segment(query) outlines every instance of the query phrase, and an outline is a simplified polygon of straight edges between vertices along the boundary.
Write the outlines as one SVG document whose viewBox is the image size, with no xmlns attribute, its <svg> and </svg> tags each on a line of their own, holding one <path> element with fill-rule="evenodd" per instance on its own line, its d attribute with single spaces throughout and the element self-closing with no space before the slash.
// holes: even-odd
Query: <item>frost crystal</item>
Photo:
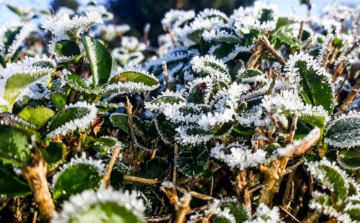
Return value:
<svg viewBox="0 0 360 223">
<path fill-rule="evenodd" d="M 145 210 L 145 207 L 142 200 L 138 198 L 138 193 L 135 191 L 130 192 L 128 191 L 122 192 L 113 190 L 111 187 L 106 189 L 102 188 L 96 191 L 92 190 L 88 190 L 84 191 L 80 194 L 74 195 L 70 197 L 69 201 L 67 201 L 63 204 L 61 212 L 56 214 L 54 218 L 50 221 L 53 223 L 66 223 L 79 214 L 89 209 L 90 207 L 100 203 L 115 203 L 126 208 L 140 218 L 142 218 Z"/>
<path fill-rule="evenodd" d="M 255 213 L 250 220 L 244 221 L 244 223 L 278 223 L 282 222 L 280 216 L 279 212 L 279 208 L 277 207 L 276 206 L 271 209 L 269 207 L 262 203 L 260 203 Z"/>
<path fill-rule="evenodd" d="M 88 114 L 85 115 L 79 118 L 71 120 L 54 130 L 50 132 L 45 136 L 48 138 L 52 138 L 59 134 L 62 135 L 66 135 L 69 131 L 73 131 L 79 128 L 87 128 L 92 120 L 96 118 L 97 110 L 97 109 L 94 104 L 88 104 L 85 102 L 78 102 L 75 104 L 66 105 L 64 109 L 65 110 L 69 108 L 85 108 L 88 110 Z"/>
<path fill-rule="evenodd" d="M 254 152 L 249 148 L 237 143 L 233 143 L 226 146 L 222 144 L 217 144 L 213 149 L 212 147 L 210 156 L 216 159 L 221 160 L 226 163 L 229 167 L 233 168 L 237 167 L 241 170 L 248 167 L 254 167 L 260 164 L 266 163 L 266 155 L 267 153 L 263 150 L 258 150 Z"/>
<path fill-rule="evenodd" d="M 80 34 L 87 30 L 91 27 L 96 24 L 102 24 L 103 22 L 101 15 L 97 12 L 91 11 L 93 12 L 86 12 L 86 16 L 74 16 L 71 20 L 68 14 L 66 14 L 59 18 L 50 18 L 41 24 L 45 31 L 50 31 L 56 38 L 61 39 L 66 39 L 76 37 Z"/>
<path fill-rule="evenodd" d="M 178 27 L 182 25 L 186 22 L 190 20 L 195 17 L 195 13 L 194 10 L 184 11 L 186 10 L 180 10 L 172 9 L 166 13 L 164 19 L 161 21 L 164 31 L 167 31 L 165 24 L 169 25 L 169 27 L 172 31 L 175 27 Z"/>
</svg>

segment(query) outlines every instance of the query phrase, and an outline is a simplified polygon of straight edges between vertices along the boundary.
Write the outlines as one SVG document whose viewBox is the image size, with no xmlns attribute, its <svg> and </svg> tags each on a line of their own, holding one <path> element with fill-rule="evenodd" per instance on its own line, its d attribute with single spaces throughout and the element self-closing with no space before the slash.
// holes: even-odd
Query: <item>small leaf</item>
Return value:
<svg viewBox="0 0 360 223">
<path fill-rule="evenodd" d="M 240 84 L 241 83 L 251 83 L 259 81 L 265 80 L 265 74 L 259 70 L 257 69 L 247 69 L 240 73 L 236 78 L 236 82 Z"/>
<path fill-rule="evenodd" d="M 103 137 L 97 138 L 96 137 L 95 142 L 92 146 L 93 149 L 103 154 L 107 154 L 108 153 L 110 149 L 114 149 L 115 146 L 119 143 L 117 139 L 113 137 L 105 136 L 101 136 Z"/>
<path fill-rule="evenodd" d="M 60 161 L 65 157 L 66 153 L 66 147 L 64 143 L 60 142 L 51 142 L 49 146 L 45 149 L 40 147 L 39 149 L 40 149 L 42 156 L 47 163 L 50 164 L 54 164 Z"/>
<path fill-rule="evenodd" d="M 53 182 L 53 196 L 54 200 L 57 204 L 61 204 L 66 200 L 72 195 L 76 194 L 88 189 L 95 189 L 99 188 L 102 182 L 104 167 L 100 162 L 89 160 L 88 161 L 84 155 L 82 158 L 77 158 L 72 160 L 69 164 L 65 164 L 62 168 L 61 172 L 57 173 L 54 177 Z"/>
<path fill-rule="evenodd" d="M 299 81 L 301 93 L 307 104 L 311 104 L 315 106 L 323 106 L 330 116 L 332 114 L 334 106 L 334 101 L 331 83 L 328 82 L 328 77 L 318 74 L 316 70 L 312 67 L 308 68 L 307 66 L 307 62 L 303 61 L 297 61 L 294 67 L 297 68 L 301 78 L 300 83 Z"/>
<path fill-rule="evenodd" d="M 18 196 L 23 196 L 31 194 L 31 192 L 30 188 L 27 184 L 27 183 L 20 180 L 18 176 L 11 172 L 12 167 L 13 166 L 9 165 L 0 164 L 0 195 L 5 198 L 17 197 Z"/>
<path fill-rule="evenodd" d="M 141 177 L 149 179 L 155 179 L 162 180 L 167 174 L 169 170 L 169 168 L 168 161 L 165 159 L 161 157 L 156 157 L 146 162 L 145 167 L 142 167 L 139 171 L 137 175 L 139 177 Z"/>
<path fill-rule="evenodd" d="M 249 214 L 250 212 L 243 206 L 241 206 L 238 202 L 234 202 L 230 201 L 228 202 L 224 202 L 219 205 L 219 207 L 223 212 L 225 208 L 229 209 L 229 213 L 233 215 L 235 218 L 236 222 L 243 222 L 250 219 L 251 216 Z"/>
<path fill-rule="evenodd" d="M 296 21 L 287 17 L 279 17 L 277 21 L 276 28 L 276 30 L 284 26 L 286 26 L 290 25 L 294 23 L 296 23 Z"/>
<path fill-rule="evenodd" d="M 343 150 L 338 153 L 338 155 L 337 160 L 342 167 L 346 169 L 355 170 L 360 168 L 360 153 L 358 149 L 352 149 L 350 150 Z"/>
<path fill-rule="evenodd" d="M 176 130 L 175 132 L 176 127 L 174 124 L 167 120 L 165 115 L 164 114 L 160 114 L 155 117 L 155 125 L 158 132 L 161 137 L 162 140 L 171 144 L 174 144 L 174 138 L 176 134 Z"/>
<path fill-rule="evenodd" d="M 138 85 L 142 85 L 145 87 L 152 88 L 156 89 L 159 85 L 159 84 L 158 80 L 152 75 L 144 71 L 140 70 L 133 69 L 130 69 L 126 70 L 120 71 L 120 73 L 115 75 L 110 81 L 110 85 L 112 84 L 121 83 L 126 84 L 124 83 L 129 83 L 129 87 L 131 90 L 131 88 L 130 84 L 134 84 L 134 86 Z M 135 87 L 134 90 L 138 90 Z"/>
<path fill-rule="evenodd" d="M 201 175 L 203 171 L 208 165 L 209 154 L 207 149 L 203 147 L 194 147 L 193 149 L 189 150 L 184 150 L 178 154 L 175 158 L 175 165 L 178 169 L 181 172 L 187 176 L 192 177 L 196 177 Z"/>
<path fill-rule="evenodd" d="M 10 163 L 12 164 L 21 166 L 26 163 L 30 161 L 30 147 L 31 143 L 29 139 L 26 135 L 21 132 L 11 128 L 7 126 L 0 125 L 0 159 L 6 163 Z"/>
<path fill-rule="evenodd" d="M 346 199 L 348 192 L 347 184 L 345 180 L 346 180 L 346 173 L 338 167 L 333 163 L 325 159 L 322 160 L 318 162 L 312 162 L 308 164 L 309 169 L 311 174 L 322 183 L 322 185 L 326 187 L 332 191 L 334 200 L 337 205 L 341 205 L 344 200 Z"/>
<path fill-rule="evenodd" d="M 113 61 L 110 53 L 109 52 L 99 41 L 92 37 L 88 36 L 82 35 L 81 38 L 84 44 L 87 54 L 87 56 L 90 62 L 93 79 L 93 87 L 100 86 L 107 84 L 108 81 L 110 77 L 112 66 L 112 61 Z"/>
<path fill-rule="evenodd" d="M 67 106 L 61 111 L 60 111 L 49 121 L 47 138 L 51 138 L 59 134 L 64 135 L 69 131 L 87 127 L 90 123 L 96 116 L 97 110 L 94 104 L 90 105 L 84 102 L 78 102 L 78 103 Z"/>
<path fill-rule="evenodd" d="M 76 56 L 80 54 L 80 49 L 78 45 L 74 42 L 69 40 L 62 40 L 58 42 L 56 42 L 55 47 L 55 51 L 61 56 L 71 57 Z"/>
<path fill-rule="evenodd" d="M 21 117 L 25 120 L 32 124 L 34 124 L 37 128 L 38 129 L 42 126 L 51 118 L 55 115 L 55 112 L 52 110 L 48 108 L 44 107 L 31 108 L 30 106 L 26 106 L 18 115 Z"/>
<path fill-rule="evenodd" d="M 119 128 L 126 133 L 129 134 L 129 131 L 128 118 L 127 114 L 126 114 L 115 113 L 110 116 L 110 120 L 111 122 L 114 126 Z"/>
<path fill-rule="evenodd" d="M 93 88 L 89 87 L 81 77 L 76 75 L 66 75 L 64 79 L 65 79 L 66 83 L 72 88 L 80 92 L 84 92 L 88 94 L 91 94 L 98 95 L 104 92 L 104 90 L 100 87 Z"/>
<path fill-rule="evenodd" d="M 325 130 L 325 142 L 333 146 L 341 148 L 348 148 L 360 146 L 360 113 L 350 112 L 349 114 L 336 117 L 333 121 L 331 121 Z"/>
<path fill-rule="evenodd" d="M 56 107 L 59 111 L 63 110 L 66 104 L 66 96 L 62 94 L 58 93 L 52 93 L 51 95 L 51 99 Z"/>
<path fill-rule="evenodd" d="M 9 4 L 6 4 L 6 5 L 11 11 L 15 13 L 21 17 L 23 15 L 22 11 L 18 8 Z"/>
</svg>

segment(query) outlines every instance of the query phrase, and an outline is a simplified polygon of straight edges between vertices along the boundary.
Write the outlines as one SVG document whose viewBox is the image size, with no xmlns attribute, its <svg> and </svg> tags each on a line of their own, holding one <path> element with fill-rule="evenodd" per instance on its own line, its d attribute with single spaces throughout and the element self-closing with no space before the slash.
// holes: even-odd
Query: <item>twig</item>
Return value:
<svg viewBox="0 0 360 223">
<path fill-rule="evenodd" d="M 303 158 L 301 159 L 296 163 L 294 165 L 287 168 L 286 169 L 283 176 L 285 176 L 285 175 L 290 173 L 294 171 L 292 170 L 294 170 L 300 165 L 306 161 L 306 158 Z"/>
<path fill-rule="evenodd" d="M 260 184 L 254 187 L 249 190 L 249 194 L 251 194 L 257 190 L 262 188 L 263 186 L 263 184 Z"/>
<path fill-rule="evenodd" d="M 241 172 L 240 170 L 236 176 L 236 181 L 233 183 L 235 188 L 235 192 L 236 192 L 239 203 L 244 205 L 251 210 L 251 201 L 248 187 L 247 172 L 246 170 L 242 170 Z"/>
<path fill-rule="evenodd" d="M 177 204 L 178 206 L 179 200 L 174 184 L 168 183 L 170 184 L 163 184 L 160 188 L 166 195 L 168 199 L 169 200 L 171 205 L 172 205 L 175 209 Z"/>
<path fill-rule="evenodd" d="M 312 38 L 309 38 L 305 47 L 303 51 L 304 52 L 306 53 L 308 49 L 312 42 Z"/>
<path fill-rule="evenodd" d="M 176 185 L 177 173 L 176 167 L 175 165 L 175 161 L 173 165 L 172 179 L 172 183 L 175 185 Z M 179 150 L 177 143 L 175 141 L 174 148 L 174 161 L 175 159 L 175 158 Z"/>
<path fill-rule="evenodd" d="M 302 20 L 299 33 L 298 38 L 299 41 L 301 42 L 303 34 L 303 30 L 304 26 L 303 28 L 304 24 L 304 20 L 303 22 Z"/>
<path fill-rule="evenodd" d="M 276 80 L 277 76 L 275 73 L 275 71 L 272 75 L 272 81 L 270 85 L 268 90 L 267 95 L 271 95 L 274 87 L 275 85 Z"/>
<path fill-rule="evenodd" d="M 264 48 L 263 44 L 258 44 L 254 49 L 252 54 L 247 64 L 246 68 L 249 69 L 253 68 L 258 60 L 261 56 L 264 49 Z"/>
<path fill-rule="evenodd" d="M 39 209 L 40 215 L 43 220 L 47 220 L 52 218 L 55 212 L 55 207 L 53 203 L 46 176 L 47 170 L 47 164 L 43 159 L 40 152 L 37 149 L 31 156 L 31 163 L 30 163 L 22 168 L 22 174 L 24 178 L 28 181 L 30 188 L 33 194 L 35 203 L 38 205 Z"/>
<path fill-rule="evenodd" d="M 344 60 L 342 61 L 337 65 L 333 75 L 332 77 L 333 77 L 332 81 L 334 84 L 340 75 L 341 75 L 347 64 L 347 62 L 348 61 Z"/>
<path fill-rule="evenodd" d="M 283 66 L 284 64 L 285 66 L 286 62 L 283 58 L 271 45 L 269 41 L 266 37 L 263 37 L 261 40 L 261 41 L 265 47 Z"/>
<path fill-rule="evenodd" d="M 350 93 L 346 99 L 340 107 L 338 112 L 335 114 L 338 115 L 343 114 L 348 108 L 348 107 L 354 99 L 356 96 L 360 91 L 360 80 L 358 80 Z"/>
<path fill-rule="evenodd" d="M 113 152 L 112 156 L 110 160 L 107 168 L 103 178 L 103 185 L 106 187 L 108 187 L 110 179 L 111 173 L 117 158 L 118 158 L 119 154 L 120 154 L 121 148 L 120 146 L 116 146 Z"/>
<path fill-rule="evenodd" d="M 128 97 L 126 95 L 126 105 L 125 107 L 127 112 L 129 125 L 130 133 L 131 136 L 133 156 L 133 157 L 135 161 L 138 157 L 138 152 L 136 147 L 135 146 L 135 136 L 133 122 L 132 111 L 132 107 L 133 107 L 130 102 Z"/>
<path fill-rule="evenodd" d="M 287 205 L 289 202 L 289 196 L 293 182 L 294 174 L 295 176 L 296 169 L 294 170 L 289 174 L 286 184 L 285 190 L 282 201 L 282 206 L 287 207 Z"/>
<path fill-rule="evenodd" d="M 297 130 L 297 126 L 298 116 L 300 116 L 296 113 L 293 118 L 289 133 L 289 134 L 286 140 L 286 143 L 291 144 L 293 143 L 293 139 L 295 134 L 296 128 Z"/>
<path fill-rule="evenodd" d="M 33 217 L 32 223 L 36 223 L 37 219 L 38 212 L 36 211 L 35 210 Z"/>
<path fill-rule="evenodd" d="M 349 76 L 349 73 L 346 73 L 345 77 L 342 84 L 338 90 L 336 94 L 335 98 L 336 100 L 339 96 L 344 87 L 345 84 Z"/>
<path fill-rule="evenodd" d="M 207 201 L 211 201 L 215 199 L 214 198 L 210 196 L 206 195 L 193 191 L 189 191 L 184 188 L 176 186 L 175 185 L 176 190 L 180 192 L 181 193 L 188 193 L 194 197 Z"/>
<path fill-rule="evenodd" d="M 171 213 L 173 214 L 170 214 L 159 216 L 146 217 L 145 220 L 147 222 L 156 222 L 165 221 L 173 218 L 174 216 L 175 218 L 175 213 Z M 208 209 L 210 205 L 208 204 L 197 208 L 192 209 L 185 215 L 189 215 L 191 214 L 200 212 Z"/>
<path fill-rule="evenodd" d="M 354 42 L 353 45 L 347 53 L 346 51 L 345 57 L 347 57 L 359 46 L 359 42 Z"/>
<path fill-rule="evenodd" d="M 305 219 L 300 222 L 303 223 L 312 223 L 316 221 L 317 219 L 321 217 L 321 214 L 317 212 L 313 212 L 309 214 Z"/>
<path fill-rule="evenodd" d="M 179 208 L 179 210 L 177 212 L 177 216 L 175 222 L 176 223 L 181 223 L 185 222 L 185 217 L 189 210 L 190 210 L 190 206 L 191 196 L 190 194 L 184 194 L 182 198 L 180 203 L 182 203 L 178 206 Z"/>
<path fill-rule="evenodd" d="M 330 38 L 326 49 L 326 52 L 323 58 L 321 59 L 323 59 L 320 63 L 322 67 L 326 68 L 326 65 L 327 67 L 329 57 L 332 51 L 333 46 L 332 41 L 333 43 L 333 38 Z"/>
<path fill-rule="evenodd" d="M 175 45 L 176 41 L 176 40 L 171 29 L 170 28 L 169 24 L 165 22 L 164 25 L 171 38 L 172 41 Z"/>
<path fill-rule="evenodd" d="M 165 61 L 164 60 L 162 64 L 163 66 L 163 73 L 165 78 L 166 84 L 166 86 L 168 90 L 171 90 L 171 87 L 169 81 L 168 72 L 167 65 Z"/>
<path fill-rule="evenodd" d="M 143 184 L 148 185 L 152 185 L 160 183 L 158 180 L 159 179 L 148 179 L 134 176 L 124 175 L 124 180 L 125 180 L 129 181 Z"/>
<path fill-rule="evenodd" d="M 280 206 L 279 206 L 282 211 L 283 211 L 288 215 L 295 221 L 299 223 L 301 223 L 298 219 L 285 209 L 284 207 Z"/>
</svg>

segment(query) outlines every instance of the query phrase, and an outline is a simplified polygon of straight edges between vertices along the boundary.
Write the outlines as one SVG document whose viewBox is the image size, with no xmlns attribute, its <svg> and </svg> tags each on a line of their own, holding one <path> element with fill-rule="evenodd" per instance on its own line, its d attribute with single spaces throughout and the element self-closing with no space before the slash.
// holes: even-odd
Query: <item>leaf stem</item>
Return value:
<svg viewBox="0 0 360 223">
<path fill-rule="evenodd" d="M 112 156 L 110 160 L 107 168 L 103 178 L 103 185 L 106 187 L 108 187 L 110 179 L 111 173 L 117 158 L 118 158 L 119 154 L 120 154 L 121 148 L 120 146 L 116 146 L 113 152 Z"/>
</svg>

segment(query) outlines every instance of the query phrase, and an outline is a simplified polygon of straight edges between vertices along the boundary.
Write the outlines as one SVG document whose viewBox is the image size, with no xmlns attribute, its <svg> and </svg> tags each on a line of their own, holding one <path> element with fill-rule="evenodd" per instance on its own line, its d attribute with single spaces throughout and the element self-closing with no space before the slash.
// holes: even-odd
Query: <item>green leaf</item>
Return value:
<svg viewBox="0 0 360 223">
<path fill-rule="evenodd" d="M 156 157 L 146 162 L 145 167 L 142 167 L 139 171 L 137 175 L 139 177 L 141 177 L 149 179 L 156 179 L 161 180 L 166 176 L 167 176 L 169 169 L 168 161 L 165 159 L 161 157 Z"/>
<path fill-rule="evenodd" d="M 22 11 L 18 8 L 9 4 L 6 4 L 6 5 L 11 11 L 15 13 L 21 17 L 23 15 Z"/>
<path fill-rule="evenodd" d="M 328 82 L 328 77 L 323 75 L 319 75 L 312 67 L 308 69 L 305 61 L 297 61 L 294 67 L 299 69 L 298 71 L 301 78 L 300 83 L 301 93 L 307 103 L 316 106 L 323 106 L 330 116 L 332 114 L 334 106 L 334 101 L 331 83 Z"/>
<path fill-rule="evenodd" d="M 116 75 L 110 80 L 110 84 L 122 82 L 123 83 L 129 82 L 136 83 L 141 83 L 147 86 L 158 86 L 159 84 L 158 80 L 153 76 L 152 76 L 145 72 L 140 70 L 125 70 Z"/>
<path fill-rule="evenodd" d="M 224 202 L 219 205 L 219 207 L 223 212 L 225 208 L 229 209 L 229 213 L 233 215 L 235 218 L 236 222 L 243 222 L 250 219 L 249 213 L 250 213 L 245 207 L 236 202 L 231 202 Z"/>
<path fill-rule="evenodd" d="M 55 46 L 55 50 L 60 56 L 64 56 L 69 57 L 77 56 L 81 53 L 80 50 L 79 46 L 74 42 L 70 40 L 62 40 L 58 42 L 56 42 Z"/>
<path fill-rule="evenodd" d="M 107 154 L 107 153 L 109 150 L 114 148 L 118 142 L 116 138 L 107 136 L 103 136 L 99 138 L 94 139 L 96 140 L 94 144 L 92 146 L 93 149 L 103 154 Z"/>
<path fill-rule="evenodd" d="M 294 51 L 300 49 L 301 45 L 297 38 L 290 35 L 289 35 L 287 30 L 279 30 L 279 31 L 272 33 L 272 37 L 277 39 L 281 42 L 290 46 L 293 52 Z"/>
<path fill-rule="evenodd" d="M 318 212 L 324 213 L 325 210 L 334 210 L 333 207 L 333 202 L 332 198 L 328 195 L 320 193 L 318 193 L 317 190 L 314 194 L 314 196 L 311 201 L 310 201 Z"/>
<path fill-rule="evenodd" d="M 6 163 L 10 163 L 14 165 L 22 166 L 24 164 L 29 162 L 30 158 L 30 147 L 31 143 L 29 139 L 26 135 L 21 132 L 11 128 L 7 126 L 0 125 L 0 159 Z"/>
<path fill-rule="evenodd" d="M 360 168 L 360 153 L 358 149 L 352 149 L 350 150 L 343 150 L 338 153 L 337 160 L 340 165 L 344 168 L 346 169 L 355 170 Z"/>
<path fill-rule="evenodd" d="M 174 138 L 176 134 L 175 128 L 176 130 L 176 125 L 167 120 L 165 115 L 161 113 L 155 117 L 155 122 L 156 128 L 158 132 L 161 137 L 161 139 L 173 145 L 175 140 Z"/>
<path fill-rule="evenodd" d="M 51 99 L 56 107 L 59 111 L 63 110 L 66 104 L 66 96 L 62 94 L 58 93 L 52 93 L 51 95 Z"/>
<path fill-rule="evenodd" d="M 29 187 L 26 182 L 23 181 L 15 174 L 11 172 L 12 166 L 8 165 L 0 164 L 0 195 L 5 198 L 17 197 L 18 196 L 25 196 L 31 194 L 31 191 Z"/>
<path fill-rule="evenodd" d="M 113 61 L 110 53 L 109 52 L 99 41 L 92 37 L 88 36 L 82 35 L 81 38 L 84 44 L 87 54 L 87 56 L 90 62 L 93 79 L 93 87 L 100 86 L 107 84 L 108 81 L 110 77 L 112 66 L 112 61 Z"/>
<path fill-rule="evenodd" d="M 98 95 L 104 92 L 104 91 L 101 87 L 97 87 L 93 88 L 89 87 L 81 77 L 76 75 L 66 75 L 65 78 L 66 83 L 72 88 L 78 91 L 87 93 L 88 94 L 93 94 Z"/>
<path fill-rule="evenodd" d="M 49 121 L 48 127 L 48 132 L 47 137 L 50 138 L 60 134 L 64 135 L 71 130 L 75 130 L 78 128 L 85 128 L 96 116 L 96 109 L 95 105 L 89 105 L 83 102 L 79 102 L 76 104 L 74 104 L 60 111 Z"/>
<path fill-rule="evenodd" d="M 321 184 L 329 189 L 333 192 L 333 197 L 334 201 L 337 205 L 341 205 L 346 198 L 348 194 L 348 189 L 344 177 L 346 177 L 346 173 L 345 172 L 341 170 L 333 163 L 325 159 L 318 162 L 312 162 L 307 165 L 309 165 L 309 169 L 312 175 L 321 182 Z"/>
<path fill-rule="evenodd" d="M 56 203 L 59 204 L 66 200 L 72 195 L 76 194 L 88 189 L 96 189 L 100 187 L 102 181 L 103 175 L 103 170 L 98 167 L 97 165 L 87 161 L 83 161 L 79 160 L 81 161 L 76 161 L 71 164 L 66 164 L 62 171 L 58 173 L 54 176 L 53 191 L 53 198 Z"/>
<path fill-rule="evenodd" d="M 276 27 L 275 31 L 284 26 L 286 26 L 296 23 L 296 21 L 287 17 L 279 17 L 277 21 Z"/>
<path fill-rule="evenodd" d="M 133 212 L 129 210 L 124 206 L 119 205 L 114 202 L 107 202 L 105 203 L 100 203 L 93 205 L 89 207 L 85 210 L 78 213 L 69 222 L 73 223 L 92 222 L 107 222 L 128 223 L 143 222 L 145 221 L 136 216 Z"/>
<path fill-rule="evenodd" d="M 4 94 L 4 99 L 6 99 L 9 103 L 11 109 L 13 105 L 18 96 L 29 86 L 36 81 L 52 72 L 48 69 L 44 69 L 44 70 L 39 69 L 38 72 L 34 72 L 33 74 L 27 73 L 17 73 L 8 78 L 6 81 L 5 89 Z"/>
<path fill-rule="evenodd" d="M 280 114 L 284 114 L 288 116 L 288 117 L 292 117 L 296 114 L 300 115 L 299 116 L 298 118 L 302 121 L 311 125 L 315 127 L 320 127 L 318 128 L 322 129 L 326 126 L 327 120 L 327 116 L 321 112 L 317 111 L 316 110 L 308 113 L 303 113 L 302 110 L 292 110 L 290 111 L 285 111 L 280 113 Z"/>
<path fill-rule="evenodd" d="M 126 114 L 115 113 L 110 116 L 110 120 L 111 122 L 114 126 L 119 128 L 126 133 L 129 134 L 129 131 L 128 118 L 127 114 Z"/>
<path fill-rule="evenodd" d="M 350 206 L 346 212 L 350 217 L 350 219 L 354 222 L 360 221 L 360 208 L 359 208 L 355 206 L 351 207 Z"/>
<path fill-rule="evenodd" d="M 40 149 L 42 156 L 47 163 L 50 164 L 54 164 L 60 161 L 65 157 L 66 153 L 66 147 L 64 143 L 60 142 L 51 142 L 47 148 L 45 149 L 40 147 L 39 149 Z"/>
<path fill-rule="evenodd" d="M 248 69 L 240 73 L 236 78 L 236 82 L 240 84 L 241 83 L 252 83 L 261 80 L 265 79 L 265 76 L 260 70 L 256 69 Z"/>
<path fill-rule="evenodd" d="M 30 106 L 26 106 L 18 115 L 21 117 L 25 120 L 32 124 L 34 124 L 37 128 L 38 129 L 42 126 L 51 118 L 55 115 L 55 112 L 52 110 L 48 108 L 44 107 L 31 108 Z"/>
<path fill-rule="evenodd" d="M 205 168 L 208 167 L 209 152 L 208 151 L 205 147 L 194 147 L 193 149 L 189 150 L 184 150 L 179 153 L 175 158 L 175 165 L 179 171 L 189 177 L 195 177 L 200 176 Z"/>
<path fill-rule="evenodd" d="M 329 124 L 325 130 L 325 142 L 335 147 L 342 148 L 348 148 L 360 146 L 360 115 L 355 113 L 350 113 L 347 115 L 343 115 L 336 118 Z"/>
</svg>

